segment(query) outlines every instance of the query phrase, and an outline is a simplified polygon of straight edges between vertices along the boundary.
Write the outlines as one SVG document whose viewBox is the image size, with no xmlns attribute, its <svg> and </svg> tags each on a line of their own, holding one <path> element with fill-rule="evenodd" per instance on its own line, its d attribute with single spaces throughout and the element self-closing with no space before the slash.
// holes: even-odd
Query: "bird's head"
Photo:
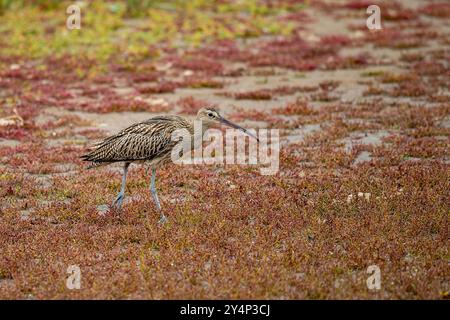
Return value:
<svg viewBox="0 0 450 320">
<path fill-rule="evenodd" d="M 214 124 L 223 124 L 232 128 L 237 129 L 243 132 L 259 141 L 259 139 L 254 135 L 250 132 L 248 131 L 244 128 L 228 120 L 221 116 L 217 110 L 211 107 L 204 107 L 199 110 L 197 114 L 197 120 L 203 121 L 201 122 L 205 124 L 205 125 L 210 126 Z"/>
<path fill-rule="evenodd" d="M 217 110 L 212 107 L 204 107 L 199 110 L 197 114 L 197 120 L 199 120 L 203 122 L 203 123 L 207 125 L 211 125 L 218 122 L 221 117 Z"/>
</svg>

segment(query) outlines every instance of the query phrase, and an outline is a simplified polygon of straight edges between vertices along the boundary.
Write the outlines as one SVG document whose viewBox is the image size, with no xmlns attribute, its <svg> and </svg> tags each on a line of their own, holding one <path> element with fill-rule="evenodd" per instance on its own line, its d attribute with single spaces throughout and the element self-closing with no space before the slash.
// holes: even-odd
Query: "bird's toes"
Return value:
<svg viewBox="0 0 450 320">
<path fill-rule="evenodd" d="M 158 222 L 158 223 L 162 225 L 168 222 L 168 220 L 166 216 L 164 215 L 162 215 Z"/>
<path fill-rule="evenodd" d="M 123 195 L 119 195 L 113 202 L 111 206 L 112 207 L 118 209 L 120 209 L 121 208 L 124 197 Z"/>
<path fill-rule="evenodd" d="M 122 211 L 122 204 L 120 203 L 113 203 L 110 207 L 111 212 L 118 214 L 120 214 Z"/>
</svg>

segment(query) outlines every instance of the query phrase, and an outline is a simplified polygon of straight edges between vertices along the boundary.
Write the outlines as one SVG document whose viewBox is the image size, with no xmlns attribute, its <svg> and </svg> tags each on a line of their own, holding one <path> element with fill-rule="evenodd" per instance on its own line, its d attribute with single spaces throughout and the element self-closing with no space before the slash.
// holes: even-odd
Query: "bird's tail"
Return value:
<svg viewBox="0 0 450 320">
<path fill-rule="evenodd" d="M 89 166 L 86 168 L 89 169 L 96 168 L 101 166 L 109 164 L 109 162 L 97 161 L 92 153 L 88 153 L 88 154 L 83 155 L 79 158 L 82 160 L 88 162 L 90 162 Z"/>
<path fill-rule="evenodd" d="M 98 142 L 88 148 L 88 152 L 80 157 L 83 161 L 90 162 L 90 164 L 87 168 L 89 169 L 94 168 L 112 163 L 110 155 L 111 155 L 111 150 L 105 142 L 109 141 L 107 138 L 106 140 Z"/>
<path fill-rule="evenodd" d="M 108 162 L 93 162 L 86 168 L 89 169 L 96 168 L 107 165 L 107 164 L 111 164 Z"/>
</svg>

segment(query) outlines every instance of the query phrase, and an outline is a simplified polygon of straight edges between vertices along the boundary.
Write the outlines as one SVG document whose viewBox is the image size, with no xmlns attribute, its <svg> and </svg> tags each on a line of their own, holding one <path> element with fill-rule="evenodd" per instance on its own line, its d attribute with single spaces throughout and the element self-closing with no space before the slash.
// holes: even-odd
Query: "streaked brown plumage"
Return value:
<svg viewBox="0 0 450 320">
<path fill-rule="evenodd" d="M 172 134 L 175 130 L 182 129 L 186 129 L 192 136 L 194 133 L 194 122 L 178 116 L 170 115 L 165 116 L 157 116 L 142 122 L 134 124 L 94 145 L 92 150 L 80 158 L 91 163 L 90 168 L 117 162 L 124 162 L 124 168 L 121 189 L 117 198 L 113 203 L 114 206 L 120 209 L 124 198 L 127 172 L 130 163 L 137 162 L 147 162 L 152 169 L 151 189 L 152 195 L 158 210 L 162 210 L 161 209 L 155 186 L 156 169 L 161 166 L 171 161 L 171 156 L 172 150 L 179 141 L 172 141 Z M 202 132 L 215 123 L 221 123 L 240 130 L 252 135 L 241 127 L 225 119 L 214 108 L 201 108 L 198 113 L 196 119 L 202 122 Z M 166 218 L 162 212 L 160 222 L 165 222 Z"/>
<path fill-rule="evenodd" d="M 114 135 L 96 144 L 91 152 L 81 157 L 85 161 L 92 162 L 91 168 L 102 164 L 108 164 L 116 162 L 125 162 L 148 161 L 155 165 L 160 165 L 170 160 L 170 152 L 177 142 L 171 140 L 171 133 L 178 129 L 186 129 L 193 133 L 192 123 L 184 118 L 177 116 L 158 116 L 140 123 L 136 123 Z"/>
</svg>

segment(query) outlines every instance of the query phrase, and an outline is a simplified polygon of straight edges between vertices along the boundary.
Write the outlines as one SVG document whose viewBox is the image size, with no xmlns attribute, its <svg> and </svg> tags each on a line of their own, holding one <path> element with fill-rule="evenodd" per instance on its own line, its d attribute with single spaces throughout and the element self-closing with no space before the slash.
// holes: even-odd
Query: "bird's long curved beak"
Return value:
<svg viewBox="0 0 450 320">
<path fill-rule="evenodd" d="M 254 138 L 259 142 L 259 139 L 253 134 L 246 129 L 226 119 L 222 117 L 219 120 L 221 123 L 228 126 L 239 130 Z"/>
</svg>

